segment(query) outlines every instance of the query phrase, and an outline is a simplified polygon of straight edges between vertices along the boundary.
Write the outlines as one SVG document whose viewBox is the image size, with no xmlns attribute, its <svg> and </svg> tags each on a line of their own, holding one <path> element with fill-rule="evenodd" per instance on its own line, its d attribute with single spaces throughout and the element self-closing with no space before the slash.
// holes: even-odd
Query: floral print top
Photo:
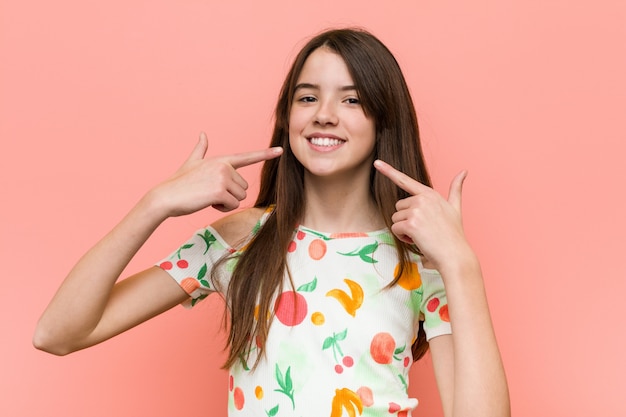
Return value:
<svg viewBox="0 0 626 417">
<path fill-rule="evenodd" d="M 410 416 L 418 401 L 407 394 L 409 368 L 412 363 L 411 346 L 416 337 L 419 321 L 423 320 L 427 338 L 451 333 L 444 284 L 438 272 L 424 268 L 418 255 L 412 255 L 412 263 L 394 287 L 386 288 L 395 275 L 398 263 L 393 237 L 388 229 L 366 233 L 330 234 L 316 231 L 300 226 L 294 232 L 287 259 L 294 283 L 294 289 L 287 283 L 284 290 L 272 301 L 275 317 L 270 328 L 265 352 L 266 356 L 252 372 L 251 367 L 255 360 L 256 347 L 252 346 L 249 358 L 240 361 L 230 369 L 228 407 L 230 416 L 331 416 Z M 191 307 L 217 289 L 210 279 L 211 266 L 223 256 L 235 252 L 212 227 L 205 227 L 158 265 L 171 275 L 191 297 L 187 303 Z M 236 261 L 232 259 L 224 263 L 218 274 L 219 288 L 224 288 Z M 252 232 L 251 238 L 272 212 L 268 209 Z"/>
</svg>

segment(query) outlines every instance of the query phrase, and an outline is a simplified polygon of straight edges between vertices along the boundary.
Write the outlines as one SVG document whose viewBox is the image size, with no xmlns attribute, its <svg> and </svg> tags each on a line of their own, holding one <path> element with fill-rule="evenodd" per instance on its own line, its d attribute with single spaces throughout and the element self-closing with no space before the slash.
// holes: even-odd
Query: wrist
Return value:
<svg viewBox="0 0 626 417">
<path fill-rule="evenodd" d="M 476 275 L 482 275 L 480 263 L 478 258 L 471 248 L 466 249 L 461 251 L 457 251 L 452 255 L 447 258 L 447 260 L 440 265 L 438 265 L 438 269 L 444 280 L 452 280 L 458 277 L 462 279 L 465 277 Z"/>
<path fill-rule="evenodd" d="M 163 202 L 163 199 L 159 198 L 158 193 L 153 190 L 150 190 L 141 198 L 135 207 L 135 210 L 139 212 L 143 218 L 150 222 L 153 222 L 159 224 L 171 216 L 166 206 Z"/>
</svg>

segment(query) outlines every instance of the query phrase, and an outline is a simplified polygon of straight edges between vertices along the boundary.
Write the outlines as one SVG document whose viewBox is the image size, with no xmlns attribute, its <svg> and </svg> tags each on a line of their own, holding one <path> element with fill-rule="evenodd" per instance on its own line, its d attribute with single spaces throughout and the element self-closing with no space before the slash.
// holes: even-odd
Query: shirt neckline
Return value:
<svg viewBox="0 0 626 417">
<path fill-rule="evenodd" d="M 389 233 L 389 229 L 385 228 L 368 232 L 334 232 L 332 233 L 319 231 L 299 224 L 295 230 L 314 235 L 325 240 L 343 239 L 350 238 L 355 238 L 374 237 Z"/>
</svg>

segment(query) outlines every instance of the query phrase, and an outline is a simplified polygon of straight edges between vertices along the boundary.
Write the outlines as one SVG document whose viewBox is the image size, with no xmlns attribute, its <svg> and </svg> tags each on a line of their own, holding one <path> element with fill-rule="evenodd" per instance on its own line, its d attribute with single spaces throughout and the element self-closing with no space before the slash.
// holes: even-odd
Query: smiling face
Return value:
<svg viewBox="0 0 626 417">
<path fill-rule="evenodd" d="M 305 175 L 324 177 L 348 176 L 352 178 L 361 177 L 368 178 L 372 166 L 376 135 L 374 121 L 366 115 L 361 105 L 353 80 L 343 59 L 329 48 L 321 47 L 312 52 L 306 60 L 297 82 L 289 119 L 289 141 L 291 149 L 298 160 L 305 168 Z"/>
</svg>

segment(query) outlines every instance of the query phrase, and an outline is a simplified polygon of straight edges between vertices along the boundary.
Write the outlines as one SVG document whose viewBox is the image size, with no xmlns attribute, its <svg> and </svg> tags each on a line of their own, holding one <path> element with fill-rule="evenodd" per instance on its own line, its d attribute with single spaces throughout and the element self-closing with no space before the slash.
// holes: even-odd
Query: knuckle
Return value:
<svg viewBox="0 0 626 417">
<path fill-rule="evenodd" d="M 218 165 L 218 171 L 220 174 L 225 176 L 230 174 L 231 167 L 230 164 L 227 163 L 223 161 L 219 164 Z"/>
</svg>

